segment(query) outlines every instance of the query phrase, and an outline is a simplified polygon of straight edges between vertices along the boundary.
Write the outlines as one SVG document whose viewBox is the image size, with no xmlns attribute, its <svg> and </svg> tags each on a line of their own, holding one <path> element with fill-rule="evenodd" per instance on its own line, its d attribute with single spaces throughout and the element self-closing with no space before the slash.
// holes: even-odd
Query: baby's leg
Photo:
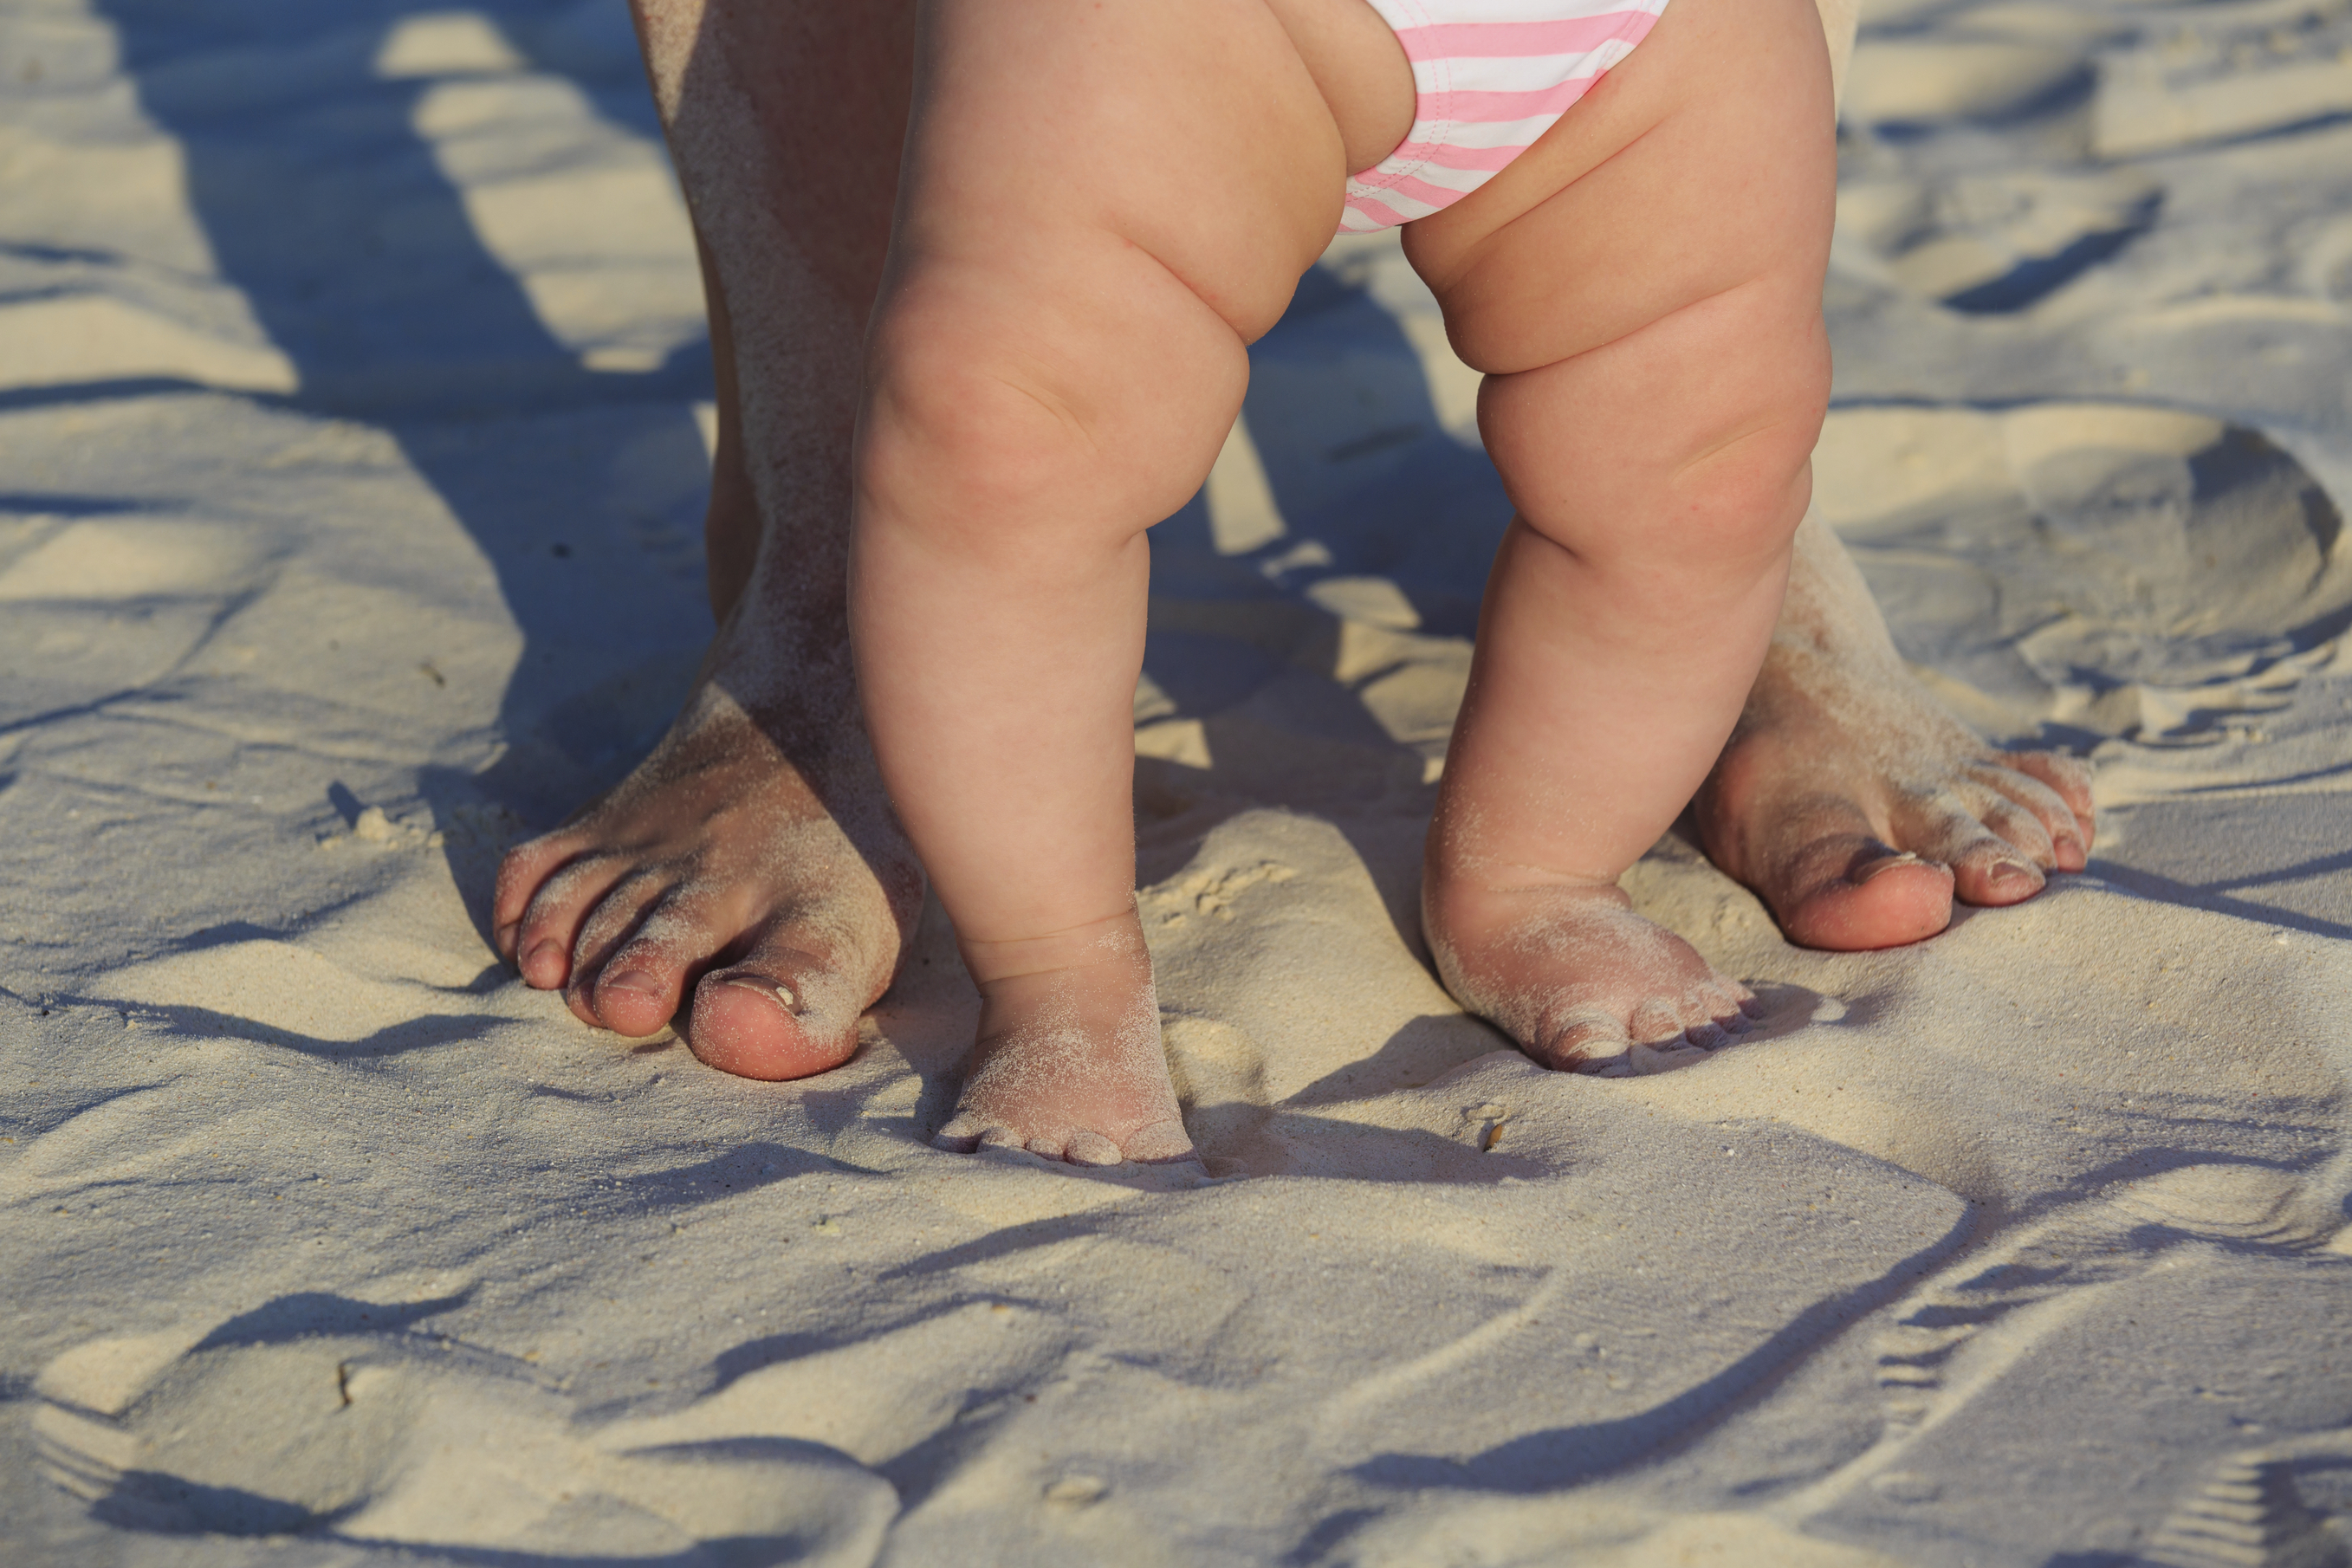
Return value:
<svg viewBox="0 0 2352 1568">
<path fill-rule="evenodd" d="M 1465 360 L 1490 373 L 1481 396 L 1481 428 L 1517 509 L 1489 583 L 1475 658 L 1430 839 L 1423 915 L 1444 975 L 1458 995 L 1554 1066 L 1572 1066 L 1685 1032 L 1706 1040 L 1738 1024 L 1746 994 L 1677 939 L 1632 914 L 1616 881 L 1686 805 L 1731 731 L 1779 615 L 1829 385 L 1820 306 L 1835 184 L 1829 59 L 1810 0 L 1674 0 L 1647 40 L 1547 137 L 1481 192 L 1407 231 L 1408 252 L 1434 287 Z"/>
<path fill-rule="evenodd" d="M 1265 0 L 940 0 L 927 10 L 899 215 L 870 344 L 856 469 L 851 628 L 870 727 L 890 793 L 954 923 L 984 1005 L 962 1101 L 942 1142 L 1009 1143 L 1091 1164 L 1189 1152 L 1165 1066 L 1150 971 L 1133 903 L 1131 700 L 1143 649 L 1149 525 L 1180 508 L 1206 473 L 1238 408 L 1247 374 L 1245 344 L 1272 324 L 1337 223 L 1346 142 L 1308 65 Z M 1411 92 L 1402 55 L 1382 31 L 1404 101 Z"/>
</svg>

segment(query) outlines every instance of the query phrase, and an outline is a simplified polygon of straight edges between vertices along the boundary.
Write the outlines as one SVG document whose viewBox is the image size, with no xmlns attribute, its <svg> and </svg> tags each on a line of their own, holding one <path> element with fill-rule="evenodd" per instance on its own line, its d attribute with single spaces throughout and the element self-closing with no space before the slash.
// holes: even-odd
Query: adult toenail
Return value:
<svg viewBox="0 0 2352 1568">
<path fill-rule="evenodd" d="M 1857 884 L 1865 883 L 1888 870 L 1903 866 L 1922 864 L 1920 858 L 1914 853 L 1906 852 L 1879 859 L 1864 866 L 1855 873 L 1854 879 Z"/>
<path fill-rule="evenodd" d="M 2036 879 L 2027 868 L 2018 863 L 2004 861 L 1996 865 L 1990 873 L 1990 881 L 1993 887 L 2006 889 L 2031 884 Z"/>
<path fill-rule="evenodd" d="M 562 959 L 563 949 L 560 942 L 551 939 L 536 944 L 521 961 L 521 967 L 527 970 L 533 968 L 543 968 L 551 963 L 560 963 Z"/>
<path fill-rule="evenodd" d="M 608 979 L 604 983 L 605 987 L 652 995 L 657 994 L 657 987 L 653 976 L 645 972 L 632 970 Z"/>
<path fill-rule="evenodd" d="M 794 993 L 785 985 L 750 976 L 729 977 L 726 984 L 740 987 L 777 1000 L 788 1012 L 798 1013 L 798 1000 Z"/>
</svg>

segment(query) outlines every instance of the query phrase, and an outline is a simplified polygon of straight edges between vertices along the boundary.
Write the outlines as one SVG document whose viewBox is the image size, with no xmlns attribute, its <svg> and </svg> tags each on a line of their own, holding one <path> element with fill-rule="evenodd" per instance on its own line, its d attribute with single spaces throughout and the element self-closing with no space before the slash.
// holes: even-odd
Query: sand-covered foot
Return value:
<svg viewBox="0 0 2352 1568">
<path fill-rule="evenodd" d="M 803 684 L 798 695 L 835 688 L 837 700 L 816 709 L 749 708 L 736 694 L 759 685 L 745 675 L 776 668 L 774 658 L 719 658 L 663 743 L 622 784 L 564 826 L 511 850 L 500 868 L 494 908 L 497 945 L 535 988 L 560 989 L 582 1021 L 635 1037 L 674 1022 L 698 1058 L 726 1071 L 769 1080 L 802 1077 L 838 1065 L 856 1049 L 858 1019 L 889 984 L 921 901 L 921 873 L 887 811 L 843 671 Z"/>
<path fill-rule="evenodd" d="M 1628 897 L 1615 886 L 1559 886 L 1503 890 L 1454 885 L 1428 899 L 1423 920 L 1443 978 L 1459 1002 L 1507 1032 L 1532 1058 L 1558 1069 L 1595 1069 L 1622 1058 L 1632 1047 L 1682 1043 L 1712 1049 L 1745 1029 L 1756 1002 L 1745 986 L 1721 974 L 1683 940 L 1633 911 Z"/>
<path fill-rule="evenodd" d="M 983 1146 L 1022 1148 L 1045 1158 L 1099 1167 L 1128 1162 L 1165 1163 L 1194 1158 L 1167 1066 L 1150 961 L 1136 918 L 1131 914 L 1035 942 L 965 943 L 965 955 L 982 993 L 982 1012 L 956 1112 L 934 1140 L 940 1147 L 963 1152 Z"/>
<path fill-rule="evenodd" d="M 1737 730 L 1694 805 L 1704 847 L 1715 864 L 1763 897 L 1790 941 L 1822 949 L 1890 948 L 1937 933 L 1950 921 L 1953 897 L 1971 905 L 2013 905 L 2042 890 L 2050 873 L 2084 868 L 2095 825 L 2087 768 L 2062 753 L 1995 750 L 1939 703 L 1902 664 L 1860 574 L 1817 513 L 1801 528 L 1787 607 Z"/>
</svg>

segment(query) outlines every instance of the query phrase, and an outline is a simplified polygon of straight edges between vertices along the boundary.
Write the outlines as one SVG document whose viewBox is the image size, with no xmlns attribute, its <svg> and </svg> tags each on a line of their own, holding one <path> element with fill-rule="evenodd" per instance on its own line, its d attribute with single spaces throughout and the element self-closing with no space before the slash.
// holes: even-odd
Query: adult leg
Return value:
<svg viewBox="0 0 2352 1568">
<path fill-rule="evenodd" d="M 1801 527 L 1788 597 L 1763 666 L 1730 740 L 1693 805 L 1705 850 L 1719 868 L 1759 893 L 1792 942 L 1842 951 L 1895 946 L 1937 933 L 1949 922 L 1954 898 L 1980 906 L 2013 905 L 2041 890 L 2050 870 L 2081 870 L 2095 827 L 2087 772 L 2078 761 L 2052 752 L 2000 752 L 1960 722 L 1905 668 L 1859 571 L 1817 511 Z"/>
<path fill-rule="evenodd" d="M 887 985 L 921 900 L 921 875 L 887 808 L 859 716 L 845 627 L 849 452 L 864 331 L 886 251 L 912 56 L 911 3 L 866 0 L 640 0 L 636 16 L 658 106 L 702 245 L 719 378 L 719 437 L 708 529 L 711 596 L 720 625 L 696 689 L 664 742 L 625 782 L 558 830 L 516 848 L 501 868 L 495 912 L 499 946 L 535 987 L 560 988 L 582 1020 L 628 1035 L 649 1034 L 679 1015 L 684 1038 L 704 1061 L 749 1077 L 793 1078 L 835 1066 L 855 1050 L 857 1019 Z"/>
</svg>

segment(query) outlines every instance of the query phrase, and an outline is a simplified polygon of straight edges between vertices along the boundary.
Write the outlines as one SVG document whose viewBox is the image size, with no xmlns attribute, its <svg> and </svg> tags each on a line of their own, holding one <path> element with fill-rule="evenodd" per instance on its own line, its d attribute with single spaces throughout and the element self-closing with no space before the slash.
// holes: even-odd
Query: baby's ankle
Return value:
<svg viewBox="0 0 2352 1568">
<path fill-rule="evenodd" d="M 1523 906 L 1552 909 L 1582 905 L 1623 909 L 1631 905 L 1617 879 L 1599 874 L 1554 873 L 1536 867 L 1516 866 L 1504 868 L 1432 865 L 1424 872 L 1423 908 L 1433 912 L 1456 911 L 1464 915 L 1502 913 Z"/>
<path fill-rule="evenodd" d="M 996 939 L 960 939 L 960 951 L 975 983 L 986 994 L 1001 988 L 1020 988 L 1021 982 L 1082 970 L 1116 967 L 1149 973 L 1150 962 L 1137 910 L 1131 906 L 1115 914 L 1043 934 Z"/>
</svg>

